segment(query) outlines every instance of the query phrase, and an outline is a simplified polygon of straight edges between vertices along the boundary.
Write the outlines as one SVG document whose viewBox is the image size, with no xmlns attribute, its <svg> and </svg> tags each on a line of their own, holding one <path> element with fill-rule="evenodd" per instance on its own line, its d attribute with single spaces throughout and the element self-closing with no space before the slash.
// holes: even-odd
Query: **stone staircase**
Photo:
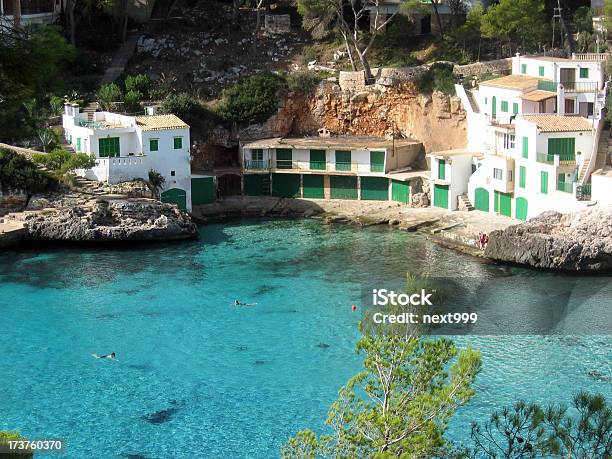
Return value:
<svg viewBox="0 0 612 459">
<path fill-rule="evenodd" d="M 472 211 L 475 209 L 471 202 L 470 201 L 467 195 L 461 195 L 459 196 L 458 197 L 458 210 L 463 211 Z"/>
<path fill-rule="evenodd" d="M 606 164 L 609 153 L 612 152 L 612 139 L 610 136 L 610 130 L 603 130 L 600 137 L 596 156 L 594 159 L 595 163 L 593 171 L 603 168 Z M 584 162 L 580 169 L 577 182 L 582 185 L 586 184 L 585 176 L 593 158 L 590 158 Z"/>
<path fill-rule="evenodd" d="M 104 184 L 100 182 L 92 180 L 82 177 L 77 177 L 75 181 L 79 189 L 78 192 L 82 194 L 87 194 L 95 196 L 100 196 L 108 194 L 104 188 Z"/>
<path fill-rule="evenodd" d="M 472 91 L 466 89 L 466 94 L 471 106 L 474 113 L 480 113 L 479 105 L 478 104 L 476 100 Z"/>
<path fill-rule="evenodd" d="M 96 102 L 90 102 L 81 112 L 87 115 L 87 120 L 89 121 L 93 121 L 94 119 L 94 114 L 99 108 L 99 104 Z"/>
</svg>

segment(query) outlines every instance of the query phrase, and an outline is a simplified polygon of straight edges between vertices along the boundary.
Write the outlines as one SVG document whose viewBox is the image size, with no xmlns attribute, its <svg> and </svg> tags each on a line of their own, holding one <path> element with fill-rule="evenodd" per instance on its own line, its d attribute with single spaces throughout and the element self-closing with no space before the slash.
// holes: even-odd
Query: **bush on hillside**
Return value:
<svg viewBox="0 0 612 459">
<path fill-rule="evenodd" d="M 123 96 L 120 88 L 117 84 L 113 83 L 109 83 L 101 87 L 96 94 L 100 105 L 104 110 L 110 110 L 113 108 L 113 104 L 116 102 L 122 101 Z"/>
<path fill-rule="evenodd" d="M 126 95 L 131 91 L 137 92 L 144 96 L 148 96 L 151 86 L 151 82 L 150 78 L 146 75 L 142 74 L 138 74 L 134 75 L 128 75 L 125 79 L 125 83 Z"/>
<path fill-rule="evenodd" d="M 202 108 L 202 107 L 199 101 L 187 93 L 181 93 L 177 94 L 169 94 L 162 102 L 160 107 L 161 113 L 174 114 L 184 120 L 197 116 Z"/>
<path fill-rule="evenodd" d="M 0 184 L 3 190 L 22 190 L 28 194 L 32 194 L 44 191 L 52 188 L 55 184 L 53 177 L 49 174 L 38 169 L 35 164 L 24 157 L 12 151 L 6 150 L 0 150 Z"/>
<path fill-rule="evenodd" d="M 271 73 L 262 73 L 241 79 L 236 85 L 225 90 L 223 93 L 222 101 L 218 111 L 221 118 L 228 122 L 234 122 L 238 124 L 246 124 L 263 122 L 269 117 L 277 111 L 279 99 L 278 92 L 286 87 L 286 83 L 282 77 Z"/>
<path fill-rule="evenodd" d="M 125 94 L 124 99 L 124 108 L 125 112 L 129 113 L 133 113 L 142 112 L 142 106 L 140 102 L 143 98 L 143 94 L 138 91 L 134 90 L 130 90 Z"/>
<path fill-rule="evenodd" d="M 455 76 L 451 67 L 447 66 L 437 66 L 432 68 L 425 74 L 421 78 L 418 83 L 418 87 L 421 93 L 430 94 L 435 90 L 442 92 L 449 95 L 455 95 Z"/>
<path fill-rule="evenodd" d="M 43 166 L 50 170 L 56 178 L 61 179 L 65 174 L 73 172 L 77 169 L 87 169 L 93 167 L 95 164 L 95 159 L 93 155 L 89 155 L 85 153 L 72 153 L 65 150 L 57 149 L 47 154 L 37 154 L 33 156 L 33 162 Z"/>
<path fill-rule="evenodd" d="M 288 90 L 296 92 L 301 93 L 308 93 L 314 90 L 318 85 L 322 79 L 322 77 L 316 73 L 311 71 L 302 71 L 300 72 L 294 72 L 287 74 L 286 78 Z"/>
</svg>

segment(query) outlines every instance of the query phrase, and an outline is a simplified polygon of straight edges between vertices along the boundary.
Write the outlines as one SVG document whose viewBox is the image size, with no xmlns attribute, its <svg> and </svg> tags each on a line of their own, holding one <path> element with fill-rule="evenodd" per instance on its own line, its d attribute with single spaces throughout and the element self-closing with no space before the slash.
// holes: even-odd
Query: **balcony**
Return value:
<svg viewBox="0 0 612 459">
<path fill-rule="evenodd" d="M 360 172 L 365 173 L 369 172 L 380 173 L 384 173 L 385 169 L 383 164 L 377 164 L 350 162 L 337 162 L 317 161 L 303 160 L 305 161 L 293 160 L 244 160 L 244 166 L 245 170 L 265 171 L 276 170 L 309 171 L 315 172 L 319 171 L 336 172 L 346 172 L 353 173 Z"/>
<path fill-rule="evenodd" d="M 553 165 L 555 164 L 555 156 L 559 157 L 558 158 L 558 165 L 566 165 L 570 166 L 576 164 L 575 154 L 554 154 L 536 153 L 536 161 L 541 163 Z"/>
<path fill-rule="evenodd" d="M 557 181 L 557 191 L 560 191 L 568 193 L 573 193 L 573 183 L 570 183 L 561 181 Z"/>
<path fill-rule="evenodd" d="M 556 92 L 558 84 L 562 84 L 566 93 L 595 93 L 599 91 L 599 83 L 590 81 L 589 82 L 563 81 L 559 83 L 551 81 L 545 80 L 538 80 L 538 89 L 547 91 Z"/>
<path fill-rule="evenodd" d="M 270 169 L 270 161 L 266 160 L 245 160 L 245 169 L 254 170 L 266 170 Z"/>
<path fill-rule="evenodd" d="M 539 80 L 538 83 L 538 89 L 541 90 L 555 92 L 557 91 L 557 83 L 551 81 L 543 80 Z"/>
</svg>

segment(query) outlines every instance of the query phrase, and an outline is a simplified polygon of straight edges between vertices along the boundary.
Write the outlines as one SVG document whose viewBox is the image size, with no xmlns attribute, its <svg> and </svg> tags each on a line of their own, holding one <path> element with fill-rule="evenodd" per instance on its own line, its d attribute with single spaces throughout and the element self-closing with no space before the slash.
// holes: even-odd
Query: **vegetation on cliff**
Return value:
<svg viewBox="0 0 612 459">
<path fill-rule="evenodd" d="M 0 150 L 0 185 L 3 191 L 22 191 L 30 195 L 48 190 L 54 186 L 56 182 L 52 176 L 46 172 L 42 171 L 33 163 L 22 156 L 12 151 L 4 150 Z"/>
</svg>

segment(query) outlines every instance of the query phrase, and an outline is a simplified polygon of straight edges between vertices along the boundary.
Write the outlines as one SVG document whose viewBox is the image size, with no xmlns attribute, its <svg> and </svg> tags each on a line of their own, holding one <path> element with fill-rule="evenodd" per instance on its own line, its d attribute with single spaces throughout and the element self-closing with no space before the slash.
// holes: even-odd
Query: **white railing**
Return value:
<svg viewBox="0 0 612 459">
<path fill-rule="evenodd" d="M 610 57 L 610 53 L 572 53 L 572 60 L 579 61 L 605 61 Z"/>
</svg>

